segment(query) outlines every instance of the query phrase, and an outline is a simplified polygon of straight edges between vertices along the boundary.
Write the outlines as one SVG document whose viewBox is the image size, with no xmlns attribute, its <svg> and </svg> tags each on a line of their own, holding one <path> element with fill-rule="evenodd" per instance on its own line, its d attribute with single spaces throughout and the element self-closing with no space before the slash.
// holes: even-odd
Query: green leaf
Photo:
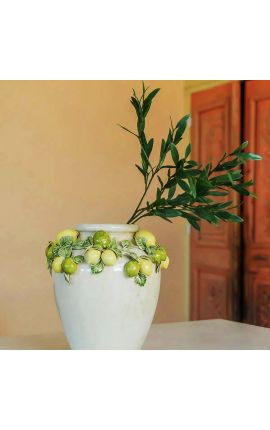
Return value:
<svg viewBox="0 0 270 430">
<path fill-rule="evenodd" d="M 200 226 L 198 222 L 192 219 L 188 219 L 188 221 L 191 225 L 192 227 L 199 231 L 200 231 Z"/>
<path fill-rule="evenodd" d="M 130 130 L 124 126 L 120 124 L 116 124 L 124 130 L 137 137 L 138 139 L 138 135 Z"/>
<path fill-rule="evenodd" d="M 169 218 L 165 217 L 161 212 L 160 214 L 157 210 L 156 213 L 153 215 L 157 216 L 170 223 L 172 223 L 172 222 Z"/>
<path fill-rule="evenodd" d="M 169 190 L 168 194 L 168 198 L 171 199 L 172 199 L 175 193 L 176 189 L 176 185 L 173 185 Z"/>
<path fill-rule="evenodd" d="M 185 168 L 188 168 L 198 166 L 198 163 L 197 162 L 193 160 L 190 160 L 186 162 Z"/>
<path fill-rule="evenodd" d="M 254 160 L 254 161 L 258 160 L 262 160 L 262 156 L 260 156 L 260 155 L 249 152 L 250 153 L 243 153 L 239 154 L 239 158 L 242 160 L 246 161 L 247 160 Z"/>
<path fill-rule="evenodd" d="M 157 211 L 153 211 L 154 214 L 158 213 L 159 217 L 160 215 L 160 214 L 167 218 L 178 217 L 182 214 L 180 210 L 176 209 L 165 208 Z"/>
<path fill-rule="evenodd" d="M 191 152 L 192 147 L 190 143 L 189 143 L 186 148 L 185 153 L 185 158 L 187 159 Z"/>
<path fill-rule="evenodd" d="M 171 147 L 171 152 L 172 158 L 175 164 L 176 166 L 179 160 L 179 156 L 178 151 L 175 145 L 172 142 L 170 149 Z"/>
<path fill-rule="evenodd" d="M 151 138 L 148 143 L 147 147 L 146 148 L 146 152 L 148 156 L 149 157 L 152 151 L 154 143 L 154 140 L 155 139 Z"/>
<path fill-rule="evenodd" d="M 190 193 L 190 188 L 188 184 L 184 180 L 180 179 L 177 180 L 177 181 L 179 185 L 185 192 Z"/>
<path fill-rule="evenodd" d="M 159 182 L 161 186 L 162 189 L 164 184 L 163 182 L 159 175 L 157 175 Z"/>
<path fill-rule="evenodd" d="M 136 285 L 137 283 L 140 286 L 144 286 L 146 282 L 147 279 L 145 275 L 141 273 L 139 273 L 135 278 Z"/>
<path fill-rule="evenodd" d="M 145 172 L 144 171 L 139 165 L 135 164 L 136 168 L 140 171 L 141 174 L 142 172 L 143 176 L 145 176 Z"/>
<path fill-rule="evenodd" d="M 100 262 L 95 265 L 91 265 L 90 268 L 91 266 L 91 271 L 93 274 L 97 274 L 101 273 L 104 269 L 104 265 L 103 262 Z"/>
<path fill-rule="evenodd" d="M 218 224 L 219 222 L 219 221 L 218 217 L 214 214 L 211 213 L 207 208 L 203 208 L 197 207 L 198 208 L 194 208 L 195 213 L 201 218 L 213 224 Z"/>
<path fill-rule="evenodd" d="M 151 106 L 152 101 L 153 99 L 157 94 L 160 90 L 160 88 L 158 88 L 149 93 L 149 94 L 145 99 L 143 103 L 143 106 L 142 113 L 145 118 L 147 114 L 148 113 Z"/>
<path fill-rule="evenodd" d="M 70 246 L 66 246 L 64 247 L 60 247 L 58 251 L 58 255 L 65 258 L 70 257 L 72 253 L 72 247 Z"/>
<path fill-rule="evenodd" d="M 189 204 L 193 198 L 192 197 L 189 193 L 182 193 L 184 194 L 180 194 L 176 197 L 172 199 L 168 199 L 167 202 L 169 204 L 173 206 L 179 206 L 187 204 Z"/>
<path fill-rule="evenodd" d="M 233 214 L 230 213 L 226 211 L 218 211 L 217 213 L 216 211 L 216 216 L 217 216 L 221 219 L 225 221 L 234 222 L 243 222 L 244 220 L 240 216 Z"/>
<path fill-rule="evenodd" d="M 229 155 L 236 155 L 243 151 L 248 145 L 248 141 L 246 141 L 244 142 Z"/>
<path fill-rule="evenodd" d="M 196 192 L 196 185 L 195 181 L 192 177 L 188 177 L 188 179 L 191 195 L 195 198 L 197 193 Z"/>
<path fill-rule="evenodd" d="M 59 242 L 60 246 L 72 245 L 71 244 L 73 243 L 73 238 L 70 236 L 64 236 L 66 237 L 62 237 Z"/>
<path fill-rule="evenodd" d="M 214 196 L 227 196 L 228 194 L 228 192 L 224 191 L 210 191 L 212 190 L 208 191 L 207 195 Z"/>
<path fill-rule="evenodd" d="M 73 259 L 73 261 L 77 264 L 83 263 L 84 261 L 84 256 L 82 255 L 77 255 L 79 256 L 74 256 Z"/>
<path fill-rule="evenodd" d="M 161 166 L 163 163 L 165 159 L 166 155 L 166 141 L 163 139 L 162 139 L 160 151 L 160 156 L 159 165 Z"/>
<path fill-rule="evenodd" d="M 146 155 L 142 147 L 141 151 L 141 155 L 142 167 L 144 173 L 147 173 L 149 165 L 149 160 Z"/>
<path fill-rule="evenodd" d="M 134 107 L 136 111 L 138 119 L 139 118 L 143 117 L 142 116 L 142 110 L 140 105 L 137 99 L 133 97 L 131 97 L 131 103 Z"/>
<path fill-rule="evenodd" d="M 177 130 L 175 135 L 174 142 L 175 145 L 178 144 L 181 139 L 183 134 L 185 130 L 187 125 L 187 121 L 188 121 L 190 117 L 189 113 L 188 115 L 186 115 L 177 123 L 176 128 Z"/>
<path fill-rule="evenodd" d="M 64 278 L 69 285 L 70 283 L 70 275 L 65 273 L 64 274 Z"/>
</svg>

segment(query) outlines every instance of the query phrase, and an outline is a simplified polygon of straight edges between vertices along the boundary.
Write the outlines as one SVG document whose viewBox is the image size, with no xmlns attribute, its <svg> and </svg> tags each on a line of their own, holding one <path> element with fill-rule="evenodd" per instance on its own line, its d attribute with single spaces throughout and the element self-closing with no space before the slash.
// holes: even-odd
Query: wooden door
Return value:
<svg viewBox="0 0 270 430">
<path fill-rule="evenodd" d="M 204 221 L 201 225 L 201 232 L 193 230 L 191 234 L 191 280 L 190 315 L 192 320 L 220 318 L 227 319 L 239 319 L 239 297 L 240 299 L 239 267 L 240 225 L 233 223 L 223 223 L 218 227 L 211 225 Z M 240 143 L 240 82 L 233 82 L 204 91 L 192 94 L 192 134 L 193 156 L 201 162 L 218 161 L 225 152 L 229 152 Z M 229 198 L 237 201 L 238 197 L 234 195 Z"/>
<path fill-rule="evenodd" d="M 251 162 L 245 169 L 245 174 L 246 178 L 255 178 L 255 182 L 254 190 L 257 195 L 257 199 L 246 199 L 244 202 L 244 213 L 246 220 L 244 227 L 244 255 L 245 287 L 244 320 L 249 323 L 266 327 L 270 327 L 270 81 L 247 81 L 245 91 L 245 137 L 249 142 L 249 151 L 258 153 L 263 156 L 263 160 L 255 163 Z"/>
</svg>

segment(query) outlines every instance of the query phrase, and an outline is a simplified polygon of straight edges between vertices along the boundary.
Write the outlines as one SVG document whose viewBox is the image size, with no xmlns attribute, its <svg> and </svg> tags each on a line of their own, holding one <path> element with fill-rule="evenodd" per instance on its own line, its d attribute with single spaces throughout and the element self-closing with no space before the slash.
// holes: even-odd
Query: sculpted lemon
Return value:
<svg viewBox="0 0 270 430">
<path fill-rule="evenodd" d="M 140 272 L 147 276 L 149 276 L 151 275 L 153 270 L 153 266 L 152 262 L 148 259 L 141 258 L 139 262 L 140 268 Z"/>
<path fill-rule="evenodd" d="M 111 240 L 110 236 L 107 232 L 103 231 L 98 231 L 94 234 L 93 239 L 93 241 L 94 245 L 99 246 L 103 248 L 107 248 L 110 244 Z"/>
<path fill-rule="evenodd" d="M 116 254 L 111 250 L 106 250 L 102 252 L 101 257 L 102 262 L 107 266 L 114 266 L 112 265 L 116 264 L 117 260 Z"/>
<path fill-rule="evenodd" d="M 160 267 L 162 269 L 167 269 L 169 265 L 169 261 L 170 262 L 168 255 L 165 260 L 161 262 Z"/>
<path fill-rule="evenodd" d="M 49 244 L 46 249 L 45 252 L 46 256 L 48 259 L 52 259 L 53 257 L 53 251 L 54 245 L 53 243 L 49 243 Z"/>
<path fill-rule="evenodd" d="M 144 239 L 147 246 L 155 246 L 156 244 L 156 239 L 154 235 L 150 232 L 146 230 L 139 230 L 135 235 L 135 241 L 139 239 Z"/>
<path fill-rule="evenodd" d="M 100 251 L 92 248 L 87 251 L 86 252 L 84 256 L 86 263 L 90 265 L 94 265 L 98 263 L 100 261 L 101 253 Z"/>
<path fill-rule="evenodd" d="M 73 260 L 73 259 L 69 257 L 69 258 L 64 259 L 64 261 L 62 263 L 62 269 L 65 273 L 70 275 L 75 273 L 77 269 L 77 265 Z"/>
<path fill-rule="evenodd" d="M 138 262 L 134 260 L 132 260 L 125 264 L 124 269 L 126 273 L 129 277 L 134 277 L 138 275 L 140 268 L 140 266 Z"/>
<path fill-rule="evenodd" d="M 64 261 L 64 257 L 59 256 L 55 258 L 52 263 L 52 269 L 57 273 L 61 273 L 62 271 L 62 262 Z"/>
<path fill-rule="evenodd" d="M 61 238 L 66 237 L 71 237 L 73 242 L 77 239 L 78 235 L 78 231 L 70 229 L 66 229 L 64 230 L 59 232 L 56 237 L 56 243 L 60 243 Z"/>
<path fill-rule="evenodd" d="M 166 260 L 167 254 L 165 249 L 161 247 L 158 247 L 154 252 L 152 256 L 152 259 L 153 263 L 160 264 L 161 262 Z"/>
</svg>

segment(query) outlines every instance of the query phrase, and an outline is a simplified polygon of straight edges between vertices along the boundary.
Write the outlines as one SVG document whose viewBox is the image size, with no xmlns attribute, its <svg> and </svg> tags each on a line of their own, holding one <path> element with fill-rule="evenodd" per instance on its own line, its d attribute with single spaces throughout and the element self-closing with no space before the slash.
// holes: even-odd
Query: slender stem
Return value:
<svg viewBox="0 0 270 430">
<path fill-rule="evenodd" d="M 134 223 L 139 221 L 141 219 L 150 215 L 147 213 L 145 214 L 140 216 L 134 219 L 131 223 L 131 224 L 135 224 Z"/>
<path fill-rule="evenodd" d="M 152 175 L 147 185 L 145 186 L 145 190 L 139 202 L 132 215 L 127 222 L 127 224 L 128 224 L 132 223 L 138 214 L 138 213 L 140 206 L 144 199 L 145 195 L 146 195 L 149 188 L 155 175 L 157 172 L 157 170 L 156 169 L 154 173 L 152 170 Z"/>
</svg>

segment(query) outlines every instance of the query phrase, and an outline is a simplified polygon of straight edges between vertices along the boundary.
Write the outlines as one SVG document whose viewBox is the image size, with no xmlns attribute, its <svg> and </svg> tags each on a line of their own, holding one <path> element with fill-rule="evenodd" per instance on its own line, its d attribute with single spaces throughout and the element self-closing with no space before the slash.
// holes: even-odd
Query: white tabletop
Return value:
<svg viewBox="0 0 270 430">
<path fill-rule="evenodd" d="M 151 328 L 143 349 L 160 350 L 194 350 L 217 349 L 222 350 L 231 349 L 270 349 L 270 329 L 234 322 L 222 320 L 206 320 L 200 321 L 158 324 L 153 324 Z M 56 333 L 54 334 L 47 334 L 26 336 L 8 337 L 0 337 L 0 349 L 27 350 L 55 350 L 70 349 L 63 333 Z"/>
</svg>

